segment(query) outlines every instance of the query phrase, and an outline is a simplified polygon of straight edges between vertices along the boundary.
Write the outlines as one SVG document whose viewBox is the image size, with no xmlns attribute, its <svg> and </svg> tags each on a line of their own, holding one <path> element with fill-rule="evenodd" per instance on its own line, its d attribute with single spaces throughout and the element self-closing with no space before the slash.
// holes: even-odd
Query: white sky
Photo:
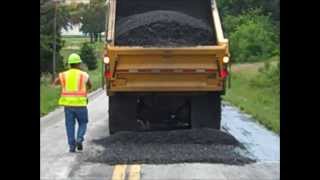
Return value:
<svg viewBox="0 0 320 180">
<path fill-rule="evenodd" d="M 83 33 L 79 31 L 80 25 L 76 25 L 72 27 L 74 28 L 72 29 L 67 30 L 69 31 L 65 31 L 63 28 L 61 31 L 61 35 L 64 35 L 62 36 L 67 35 L 83 35 Z"/>
</svg>

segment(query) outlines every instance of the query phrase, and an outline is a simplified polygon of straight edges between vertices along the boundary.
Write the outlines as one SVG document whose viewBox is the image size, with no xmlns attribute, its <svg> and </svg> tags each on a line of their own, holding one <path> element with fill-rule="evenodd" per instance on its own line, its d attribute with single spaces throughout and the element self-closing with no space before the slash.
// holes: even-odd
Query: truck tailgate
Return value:
<svg viewBox="0 0 320 180">
<path fill-rule="evenodd" d="M 222 60 L 226 53 L 226 46 L 223 45 L 219 46 L 205 46 L 182 48 L 154 48 L 132 47 L 121 47 L 111 46 L 107 48 L 107 53 L 110 59 L 110 70 L 111 76 L 109 84 L 112 91 L 137 91 L 141 92 L 146 91 L 160 92 L 189 91 L 213 91 L 222 90 L 223 79 L 219 75 L 220 69 L 222 65 Z"/>
</svg>

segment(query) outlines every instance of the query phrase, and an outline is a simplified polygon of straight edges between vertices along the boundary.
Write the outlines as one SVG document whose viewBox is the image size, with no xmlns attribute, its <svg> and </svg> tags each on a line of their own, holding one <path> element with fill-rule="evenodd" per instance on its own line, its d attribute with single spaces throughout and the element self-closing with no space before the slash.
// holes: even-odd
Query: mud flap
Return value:
<svg viewBox="0 0 320 180">
<path fill-rule="evenodd" d="M 157 94 L 141 96 L 140 95 L 139 100 L 137 112 L 137 118 L 141 123 L 144 127 L 145 130 L 164 130 L 186 128 L 190 127 L 190 107 L 188 97 L 181 96 Z"/>
<path fill-rule="evenodd" d="M 192 128 L 209 128 L 220 129 L 221 119 L 221 99 L 219 91 L 214 93 L 209 93 L 205 95 L 200 95 L 192 97 L 191 106 L 191 124 Z"/>
<path fill-rule="evenodd" d="M 117 93 L 112 96 L 109 96 L 109 130 L 110 134 L 113 134 L 119 131 L 131 131 L 139 129 L 139 125 L 136 119 L 136 117 L 137 97 L 133 95 L 124 94 L 120 93 Z"/>
</svg>

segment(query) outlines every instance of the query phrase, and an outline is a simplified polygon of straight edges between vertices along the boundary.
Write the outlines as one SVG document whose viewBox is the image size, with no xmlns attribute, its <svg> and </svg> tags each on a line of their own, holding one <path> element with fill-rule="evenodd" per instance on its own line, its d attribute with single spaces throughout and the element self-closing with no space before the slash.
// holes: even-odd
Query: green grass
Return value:
<svg viewBox="0 0 320 180">
<path fill-rule="evenodd" d="M 68 46 L 72 46 L 73 45 L 78 46 L 80 47 L 82 43 L 87 42 L 91 41 L 90 40 L 89 38 L 85 37 L 74 38 L 72 37 L 63 37 L 63 41 L 64 39 L 65 41 L 64 47 L 67 48 Z"/>
<path fill-rule="evenodd" d="M 243 111 L 248 113 L 252 115 L 256 120 L 267 128 L 277 133 L 281 132 L 280 131 L 280 94 L 275 93 L 274 89 L 266 87 L 265 88 L 261 87 L 254 86 L 250 83 L 259 73 L 256 67 L 255 71 L 252 67 L 248 72 L 246 69 L 240 69 L 236 72 L 233 72 L 232 75 L 231 88 L 226 91 L 226 94 L 223 99 L 238 107 Z"/>
<path fill-rule="evenodd" d="M 54 109 L 58 107 L 58 101 L 60 94 L 60 87 L 58 86 L 54 87 L 50 85 L 51 79 L 50 75 L 45 75 L 47 76 L 42 77 L 40 85 L 40 116 L 43 116 L 54 110 Z M 79 53 L 82 43 L 91 41 L 89 40 L 91 39 L 84 37 L 63 37 L 63 40 L 65 40 L 65 45 L 60 52 L 64 58 L 65 63 L 67 59 L 70 54 L 76 52 L 74 53 Z M 98 64 L 97 62 L 98 68 L 92 71 L 84 70 L 89 73 L 90 78 L 93 84 L 93 88 L 88 92 L 91 92 L 101 87 L 102 83 L 102 74 L 103 66 L 101 57 L 98 58 Z M 104 42 L 99 42 L 94 44 L 93 45 L 98 53 L 96 54 L 102 55 L 103 53 Z M 73 48 L 75 47 L 79 49 L 77 49 Z"/>
<path fill-rule="evenodd" d="M 42 116 L 48 113 L 57 107 L 58 99 L 60 93 L 60 89 L 57 87 L 50 86 L 50 76 L 45 76 L 47 77 L 43 77 L 40 84 L 40 116 Z"/>
<path fill-rule="evenodd" d="M 96 70 L 92 71 L 87 71 L 93 84 L 93 86 L 91 90 L 88 92 L 91 92 L 101 87 L 102 85 L 102 79 L 103 67 L 101 62 L 103 61 L 98 59 L 98 68 Z"/>
</svg>

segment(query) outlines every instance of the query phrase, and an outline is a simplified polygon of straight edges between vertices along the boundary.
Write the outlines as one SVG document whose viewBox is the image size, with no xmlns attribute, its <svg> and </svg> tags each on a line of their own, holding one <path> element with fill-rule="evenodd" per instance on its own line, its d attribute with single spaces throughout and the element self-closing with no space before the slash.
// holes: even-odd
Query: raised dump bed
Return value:
<svg viewBox="0 0 320 180">
<path fill-rule="evenodd" d="M 129 0 L 117 0 L 115 24 L 115 45 L 124 46 L 140 46 L 171 47 L 186 46 L 209 45 L 216 45 L 217 42 L 213 22 L 210 0 Z"/>
</svg>

